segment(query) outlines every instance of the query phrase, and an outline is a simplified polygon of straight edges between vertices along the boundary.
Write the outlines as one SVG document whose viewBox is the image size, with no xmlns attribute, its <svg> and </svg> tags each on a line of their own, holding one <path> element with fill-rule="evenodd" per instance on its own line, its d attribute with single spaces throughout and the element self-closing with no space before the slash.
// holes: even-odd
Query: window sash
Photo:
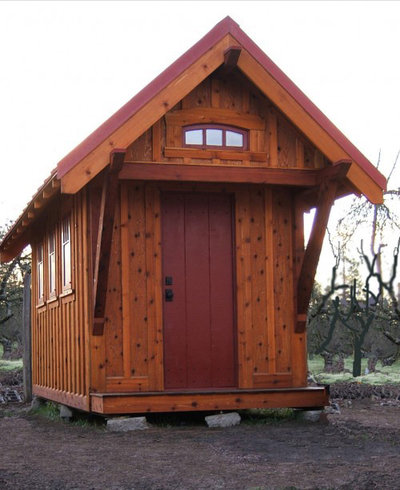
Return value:
<svg viewBox="0 0 400 490">
<path fill-rule="evenodd" d="M 39 302 L 43 302 L 44 298 L 44 274 L 43 251 L 43 245 L 42 243 L 37 246 L 37 292 L 38 300 Z"/>
<path fill-rule="evenodd" d="M 48 265 L 49 269 L 49 296 L 51 297 L 56 295 L 56 267 L 55 238 L 55 234 L 56 233 L 52 232 L 49 237 L 49 253 L 48 251 L 49 263 Z"/>
<path fill-rule="evenodd" d="M 247 150 L 248 144 L 248 132 L 244 129 L 231 126 L 212 124 L 198 124 L 183 127 L 183 146 L 186 147 L 200 148 L 204 149 L 208 148 L 242 150 Z"/>
<path fill-rule="evenodd" d="M 71 289 L 71 255 L 70 232 L 70 219 L 68 218 L 63 221 L 62 226 L 62 273 L 62 280 L 63 290 Z"/>
</svg>

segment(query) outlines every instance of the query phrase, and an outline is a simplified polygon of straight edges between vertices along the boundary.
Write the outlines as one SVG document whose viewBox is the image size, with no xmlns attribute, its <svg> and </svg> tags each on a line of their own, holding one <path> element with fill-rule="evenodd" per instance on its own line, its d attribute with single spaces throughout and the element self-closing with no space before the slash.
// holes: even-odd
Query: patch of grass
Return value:
<svg viewBox="0 0 400 490">
<path fill-rule="evenodd" d="M 4 417 L 5 418 L 12 417 L 14 416 L 14 412 L 11 410 L 5 409 L 0 411 L 0 418 Z"/>
<path fill-rule="evenodd" d="M 22 359 L 12 360 L 6 360 L 0 359 L 0 372 L 5 372 L 17 370 L 21 370 L 23 366 L 23 364 Z"/>
<path fill-rule="evenodd" d="M 208 415 L 215 415 L 216 412 L 195 412 L 163 413 L 152 413 L 146 414 L 147 421 L 152 425 L 168 428 L 183 426 L 202 426 L 206 425 L 205 418 Z M 239 410 L 240 415 L 243 423 L 248 424 L 268 424 L 277 423 L 292 419 L 295 417 L 295 413 L 293 409 L 286 408 L 282 409 L 257 409 Z"/>
<path fill-rule="evenodd" d="M 104 417 L 99 416 L 83 412 L 74 411 L 74 415 L 69 423 L 74 426 L 78 426 L 88 428 L 104 428 L 106 421 Z M 47 419 L 53 421 L 57 421 L 61 422 L 59 404 L 49 401 L 44 402 L 36 409 L 31 410 L 30 413 Z"/>
<path fill-rule="evenodd" d="M 0 373 L 3 372 L 7 372 L 16 370 L 21 370 L 23 366 L 23 362 L 22 358 L 20 359 L 12 360 L 8 360 L 2 359 L 3 353 L 3 347 L 1 343 L 0 345 Z"/>
<path fill-rule="evenodd" d="M 338 382 L 356 382 L 375 385 L 396 384 L 400 384 L 400 361 L 397 361 L 390 366 L 383 366 L 379 361 L 376 367 L 377 372 L 366 374 L 356 378 L 352 376 L 352 358 L 345 358 L 345 371 L 341 373 L 323 373 L 324 363 L 323 357 L 316 356 L 312 359 L 309 358 L 308 365 L 309 370 L 317 381 L 323 383 L 332 384 Z M 362 367 L 361 372 L 364 373 L 367 367 L 367 359 L 362 359 Z"/>
<path fill-rule="evenodd" d="M 4 345 L 0 344 L 0 372 L 3 372 L 17 370 L 21 370 L 23 366 L 23 361 L 21 357 L 20 359 L 8 360 L 2 359 L 3 355 L 3 346 Z"/>
<path fill-rule="evenodd" d="M 90 429 L 97 429 L 104 430 L 106 426 L 106 418 L 92 414 L 82 413 L 76 413 L 70 423 L 73 425 Z"/>
<path fill-rule="evenodd" d="M 291 420 L 295 418 L 295 410 L 288 408 L 284 408 L 280 409 L 251 409 L 239 411 L 242 418 L 242 422 L 253 425 L 254 424 L 273 424 Z"/>
<path fill-rule="evenodd" d="M 31 410 L 31 413 L 46 418 L 50 420 L 58 420 L 60 417 L 59 412 L 59 408 L 57 404 L 52 402 L 43 402 L 38 408 Z"/>
</svg>

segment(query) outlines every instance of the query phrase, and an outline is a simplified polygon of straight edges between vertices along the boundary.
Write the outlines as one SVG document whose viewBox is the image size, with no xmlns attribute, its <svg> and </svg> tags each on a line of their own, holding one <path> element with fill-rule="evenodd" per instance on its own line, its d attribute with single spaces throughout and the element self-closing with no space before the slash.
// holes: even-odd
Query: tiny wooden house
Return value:
<svg viewBox="0 0 400 490">
<path fill-rule="evenodd" d="M 33 393 L 39 396 L 87 411 L 107 414 L 163 411 L 216 410 L 256 407 L 317 407 L 329 402 L 325 387 L 307 387 L 306 312 L 330 209 L 336 198 L 350 193 L 365 194 L 373 203 L 381 202 L 386 180 L 228 16 L 60 162 L 0 244 L 1 261 L 11 260 L 29 242 L 32 247 L 32 333 Z M 304 248 L 303 213 L 316 206 L 316 214 L 309 242 Z"/>
</svg>

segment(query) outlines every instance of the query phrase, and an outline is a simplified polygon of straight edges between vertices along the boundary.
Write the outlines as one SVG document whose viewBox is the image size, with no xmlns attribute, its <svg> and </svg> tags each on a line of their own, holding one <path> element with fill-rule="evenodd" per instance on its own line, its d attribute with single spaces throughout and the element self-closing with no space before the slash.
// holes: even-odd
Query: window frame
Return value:
<svg viewBox="0 0 400 490">
<path fill-rule="evenodd" d="M 201 124 L 195 124 L 187 125 L 182 127 L 182 143 L 183 147 L 188 148 L 214 149 L 217 150 L 229 150 L 244 151 L 248 150 L 248 143 L 249 139 L 248 134 L 248 130 L 234 126 L 221 124 L 211 124 L 203 123 Z M 218 129 L 222 131 L 222 145 L 207 145 L 207 137 L 206 133 L 207 129 Z M 226 145 L 226 134 L 228 131 L 242 135 L 243 139 L 243 145 L 239 146 Z M 194 144 L 186 143 L 186 133 L 195 130 L 202 130 L 202 144 Z"/>
<path fill-rule="evenodd" d="M 49 299 L 54 299 L 57 295 L 57 253 L 56 232 L 55 230 L 51 230 L 48 235 L 48 249 L 47 253 L 48 257 L 48 289 Z"/>
<path fill-rule="evenodd" d="M 72 291 L 72 267 L 71 244 L 71 222 L 70 215 L 66 217 L 61 220 L 61 268 L 62 288 L 62 292 L 65 293 Z M 65 238 L 66 235 L 65 230 L 68 229 L 68 236 L 69 237 Z M 65 259 L 68 253 L 68 261 Z"/>
<path fill-rule="evenodd" d="M 37 243 L 36 254 L 36 260 L 37 282 L 37 301 L 39 305 L 45 304 L 44 303 L 44 246 L 44 242 Z"/>
</svg>

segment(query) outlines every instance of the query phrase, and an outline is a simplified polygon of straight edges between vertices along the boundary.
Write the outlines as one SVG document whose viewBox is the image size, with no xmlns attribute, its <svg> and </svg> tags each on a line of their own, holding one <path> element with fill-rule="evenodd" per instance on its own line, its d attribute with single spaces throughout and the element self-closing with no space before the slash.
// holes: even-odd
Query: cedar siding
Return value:
<svg viewBox="0 0 400 490">
<path fill-rule="evenodd" d="M 381 202 L 385 179 L 228 17 L 61 161 L 0 244 L 1 261 L 15 257 L 28 242 L 32 245 L 32 332 L 33 394 L 80 409 L 105 414 L 199 410 L 222 410 L 258 407 L 319 407 L 329 403 L 326 387 L 307 387 L 306 319 L 309 300 L 330 210 L 335 198 L 360 191 L 373 202 Z M 65 218 L 70 220 L 71 285 L 64 284 L 62 229 Z M 305 248 L 303 215 L 313 207 L 317 208 L 309 242 Z M 196 144 L 183 138 L 186 128 L 202 135 Z M 229 129 L 244 143 L 226 143 Z"/>
<path fill-rule="evenodd" d="M 310 169 L 319 169 L 331 164 L 316 147 L 290 123 L 274 104 L 246 79 L 239 71 L 235 70 L 226 80 L 215 75 L 209 77 L 191 92 L 169 112 L 127 148 L 126 162 L 158 162 L 176 164 L 197 165 L 252 166 L 273 168 Z M 246 129 L 249 133 L 249 151 L 233 150 L 200 149 L 183 147 L 182 140 L 182 127 L 197 123 L 218 123 Z"/>
<path fill-rule="evenodd" d="M 263 186 L 235 186 L 124 182 L 121 186 L 121 200 L 115 217 L 111 252 L 110 277 L 107 301 L 105 331 L 104 336 L 93 337 L 92 355 L 96 374 L 91 384 L 94 391 L 107 392 L 154 391 L 163 390 L 163 341 L 161 253 L 160 193 L 164 191 L 227 193 L 233 196 L 235 207 L 234 216 L 235 254 L 237 345 L 238 384 L 240 388 L 304 386 L 306 381 L 305 353 L 297 346 L 304 346 L 304 334 L 294 334 L 295 308 L 295 279 L 291 279 L 294 269 L 294 226 L 293 199 L 288 189 Z"/>
<path fill-rule="evenodd" d="M 33 388 L 34 394 L 85 410 L 89 409 L 88 362 L 88 295 L 87 224 L 86 191 L 84 190 L 72 198 L 57 199 L 47 217 L 37 224 L 36 233 L 36 240 L 32 245 L 32 366 Z M 61 220 L 68 216 L 71 224 L 71 249 L 72 279 L 71 290 L 63 291 L 61 268 L 62 264 L 61 249 Z M 49 279 L 48 237 L 50 232 L 55 232 L 56 242 L 56 268 L 57 274 L 56 295 L 49 297 Z M 44 252 L 44 294 L 43 301 L 38 300 L 38 279 L 36 267 L 37 259 L 37 249 L 39 244 L 43 244 Z"/>
</svg>

